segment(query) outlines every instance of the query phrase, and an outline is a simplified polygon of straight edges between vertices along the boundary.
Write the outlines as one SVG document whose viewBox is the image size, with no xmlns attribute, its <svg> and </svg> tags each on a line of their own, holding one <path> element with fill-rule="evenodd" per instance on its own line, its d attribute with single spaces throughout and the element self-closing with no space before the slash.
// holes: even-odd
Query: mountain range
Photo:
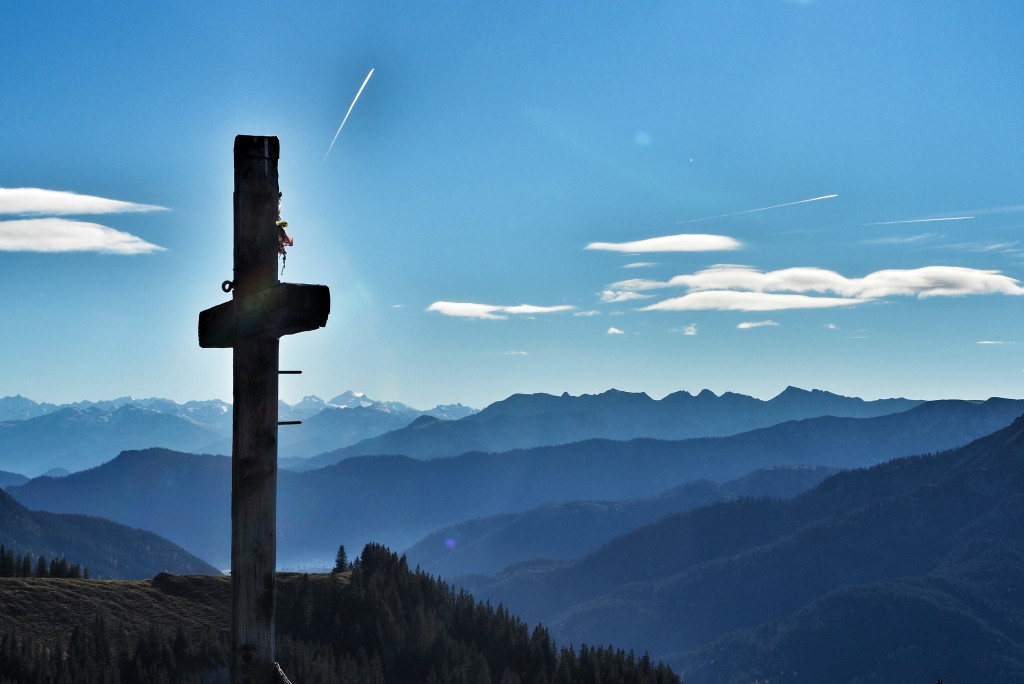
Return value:
<svg viewBox="0 0 1024 684">
<path fill-rule="evenodd" d="M 108 461 L 122 451 L 155 447 L 198 453 L 231 453 L 232 406 L 219 400 L 187 402 L 183 404 L 160 398 L 138 399 L 126 397 L 101 402 L 79 402 L 67 405 L 39 404 L 20 396 L 0 398 L 0 469 L 29 476 L 38 476 L 58 467 L 71 471 L 79 471 Z M 457 404 L 438 406 L 428 411 L 419 411 L 397 402 L 375 401 L 360 393 L 347 391 L 326 402 L 310 395 L 294 406 L 279 401 L 280 420 L 304 421 L 303 425 L 283 428 L 280 433 L 279 454 L 284 459 L 311 456 L 404 426 L 423 415 L 450 421 L 469 415 L 475 410 Z"/>
<path fill-rule="evenodd" d="M 421 412 L 399 402 L 373 400 L 360 392 L 346 391 L 326 401 L 310 395 L 295 405 L 279 402 L 279 418 L 284 421 L 302 421 L 302 425 L 283 427 L 279 432 L 279 455 L 281 468 L 308 469 L 323 466 L 352 455 L 399 454 L 420 457 L 455 455 L 474 450 L 498 452 L 516 448 L 559 444 L 593 438 L 626 439 L 641 437 L 672 439 L 732 434 L 789 420 L 826 415 L 868 417 L 903 411 L 922 403 L 914 400 L 892 399 L 867 402 L 818 390 L 808 391 L 790 387 L 768 402 L 730 392 L 717 396 L 706 390 L 694 396 L 681 391 L 656 401 L 645 395 L 612 390 L 598 395 L 514 395 L 479 412 L 456 403 Z M 162 398 L 137 399 L 130 397 L 62 405 L 40 404 L 19 396 L 0 398 L 0 469 L 32 477 L 59 468 L 78 471 L 101 464 L 122 451 L 157 447 L 194 453 L 230 454 L 232 416 L 230 404 L 217 400 L 178 403 Z"/>
<path fill-rule="evenodd" d="M 869 401 L 841 396 L 819 390 L 810 391 L 790 387 L 769 401 L 728 392 L 719 396 L 706 389 L 695 396 L 681 390 L 656 401 L 644 393 L 630 393 L 613 390 L 594 395 L 516 394 L 458 421 L 442 421 L 423 416 L 406 427 L 312 458 L 305 467 L 323 466 L 348 457 L 364 455 L 399 454 L 421 458 L 453 456 L 472 451 L 498 452 L 521 448 L 563 444 L 594 438 L 628 440 L 642 437 L 669 440 L 732 435 L 789 421 L 824 416 L 866 418 L 902 412 L 920 405 L 921 401 L 898 399 Z"/>
<path fill-rule="evenodd" d="M 26 420 L 0 423 L 0 469 L 30 476 L 40 475 L 58 466 L 72 472 L 88 468 L 109 460 L 120 451 L 161 444 L 173 449 L 191 451 L 218 439 L 218 434 L 208 427 L 173 415 L 130 404 L 111 409 L 96 407 L 67 407 Z"/>
<path fill-rule="evenodd" d="M 809 465 L 837 468 L 863 467 L 899 456 L 932 452 L 959 446 L 1011 423 L 1024 409 L 1023 401 L 994 399 L 983 402 L 952 401 L 930 402 L 902 413 L 872 418 L 811 418 L 726 437 L 670 441 L 643 439 L 620 441 L 597 439 L 565 445 L 524 449 L 495 454 L 473 453 L 424 461 L 404 456 L 356 457 L 307 473 L 279 471 L 278 543 L 280 563 L 290 566 L 329 564 L 339 543 L 354 547 L 373 540 L 404 549 L 438 529 L 488 515 L 520 512 L 545 504 L 572 501 L 607 501 L 656 496 L 671 488 L 700 479 L 725 482 L 767 467 Z M 25 505 L 36 509 L 94 515 L 155 531 L 219 567 L 226 567 L 229 542 L 230 459 L 154 450 L 126 452 L 107 464 L 62 478 L 39 478 L 7 490 Z"/>
<path fill-rule="evenodd" d="M 687 683 L 860 681 L 865 682 L 918 681 L 1011 682 L 1024 676 L 1024 451 L 1024 419 L 968 445 L 931 456 L 910 457 L 834 475 L 810 491 L 789 500 L 745 500 L 719 504 L 676 515 L 624 534 L 576 562 L 514 568 L 492 579 L 471 578 L 465 586 L 477 596 L 509 607 L 529 621 L 543 621 L 562 642 L 598 639 L 647 650 L 680 670 Z"/>
</svg>

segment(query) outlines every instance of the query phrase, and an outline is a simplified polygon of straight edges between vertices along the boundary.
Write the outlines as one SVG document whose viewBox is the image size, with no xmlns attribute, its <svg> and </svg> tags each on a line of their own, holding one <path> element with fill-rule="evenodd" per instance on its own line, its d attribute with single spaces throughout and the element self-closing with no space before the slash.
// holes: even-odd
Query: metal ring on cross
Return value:
<svg viewBox="0 0 1024 684">
<path fill-rule="evenodd" d="M 233 288 L 233 281 L 225 280 L 221 286 L 222 291 L 226 293 L 230 293 Z"/>
</svg>

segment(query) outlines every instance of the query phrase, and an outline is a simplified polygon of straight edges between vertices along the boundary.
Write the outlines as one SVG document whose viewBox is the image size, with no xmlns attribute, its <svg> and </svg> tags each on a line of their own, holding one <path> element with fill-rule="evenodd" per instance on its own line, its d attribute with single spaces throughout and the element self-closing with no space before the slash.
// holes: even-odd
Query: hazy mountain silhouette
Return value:
<svg viewBox="0 0 1024 684">
<path fill-rule="evenodd" d="M 682 391 L 656 401 L 643 393 L 630 393 L 612 390 L 596 395 L 581 395 L 517 394 L 489 406 L 477 413 L 453 422 L 417 421 L 404 428 L 316 457 L 308 466 L 321 466 L 356 455 L 399 454 L 423 458 L 452 456 L 471 451 L 499 452 L 512 449 L 561 444 L 594 438 L 625 440 L 643 437 L 674 440 L 735 434 L 787 421 L 829 415 L 845 417 L 871 417 L 906 411 L 923 402 L 903 399 L 892 399 L 873 401 L 844 397 L 820 390 L 808 391 L 790 387 L 768 402 L 731 392 L 718 396 L 707 390 L 695 395 Z"/>
<path fill-rule="evenodd" d="M 230 567 L 230 505 L 231 465 L 229 457 L 187 454 L 164 449 L 124 452 L 113 460 L 98 467 L 59 478 L 36 478 L 19 487 L 10 487 L 11 494 L 30 508 L 65 513 L 84 513 L 156 532 L 221 568 Z"/>
<path fill-rule="evenodd" d="M 557 560 L 562 561 L 578 558 L 617 536 L 675 513 L 742 497 L 788 498 L 815 486 L 836 470 L 819 467 L 797 466 L 761 469 L 743 478 L 723 484 L 700 480 L 682 485 L 652 498 L 617 501 L 578 501 L 548 504 L 521 512 L 489 516 L 450 526 L 429 535 L 412 546 L 406 552 L 411 563 L 418 564 L 429 572 L 448 577 L 470 574 L 493 574 L 511 565 L 533 559 Z"/>
<path fill-rule="evenodd" d="M 331 467 L 303 473 L 279 471 L 278 529 L 280 562 L 291 565 L 331 563 L 338 542 L 356 548 L 372 539 L 403 549 L 442 527 L 489 515 L 518 512 L 549 503 L 653 497 L 669 488 L 700 479 L 724 482 L 762 468 L 787 465 L 819 465 L 844 468 L 865 466 L 899 456 L 940 450 L 962 444 L 1010 423 L 1024 408 L 1024 403 L 995 399 L 984 402 L 933 402 L 899 414 L 863 419 L 826 417 L 797 421 L 734 436 L 673 442 L 645 439 L 622 442 L 600 440 L 492 454 L 472 453 L 453 458 L 421 460 L 398 456 L 359 457 L 345 460 Z M 125 453 L 110 463 L 60 479 L 40 478 L 7 490 L 30 508 L 96 515 L 157 532 L 220 567 L 226 567 L 229 549 L 230 460 L 225 457 L 193 456 L 158 449 Z"/>
<path fill-rule="evenodd" d="M 20 395 L 0 397 L 0 423 L 8 421 L 18 421 L 40 416 L 58 409 L 58 406 L 51 404 L 42 404 L 35 402 Z"/>
<path fill-rule="evenodd" d="M 191 421 L 154 410 L 127 404 L 109 411 L 95 406 L 84 408 L 68 407 L 27 420 L 0 423 L 0 468 L 30 476 L 38 475 L 58 466 L 74 472 L 106 462 L 122 450 L 159 446 L 188 452 L 217 438 L 214 431 Z"/>
<path fill-rule="evenodd" d="M 63 556 L 70 562 L 76 562 L 88 569 L 92 578 L 135 579 L 149 577 L 158 572 L 201 574 L 219 574 L 215 568 L 156 534 L 90 516 L 30 511 L 4 492 L 0 491 L 0 539 L 8 550 L 20 555 L 29 554 L 34 558 L 42 555 L 47 559 Z"/>
<path fill-rule="evenodd" d="M 12 473 L 4 471 L 0 471 L 0 489 L 5 489 L 10 486 L 22 485 L 30 479 L 23 475 L 16 473 Z"/>
<path fill-rule="evenodd" d="M 494 580 L 469 582 L 474 595 L 505 605 L 529 621 L 543 620 L 562 641 L 613 641 L 627 648 L 643 648 L 679 667 L 686 682 L 811 681 L 899 681 L 912 671 L 955 681 L 1018 681 L 1024 656 L 1024 418 L 1006 428 L 958 449 L 932 456 L 904 458 L 870 468 L 837 474 L 807 493 L 786 501 L 748 500 L 715 505 L 674 516 L 619 537 L 581 560 L 555 567 L 512 570 Z"/>
</svg>

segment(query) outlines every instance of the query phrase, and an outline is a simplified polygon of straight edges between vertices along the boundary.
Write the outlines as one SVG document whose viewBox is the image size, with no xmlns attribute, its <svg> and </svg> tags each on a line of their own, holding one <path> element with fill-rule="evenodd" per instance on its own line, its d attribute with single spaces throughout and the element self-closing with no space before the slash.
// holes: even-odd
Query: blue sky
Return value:
<svg viewBox="0 0 1024 684">
<path fill-rule="evenodd" d="M 790 384 L 858 396 L 936 398 L 1020 397 L 1024 371 L 1024 243 L 1024 126 L 1023 5 L 1017 2 L 680 0 L 673 2 L 435 2 L 7 3 L 1 30 L 0 286 L 4 296 L 0 393 L 60 402 L 124 395 L 230 399 L 230 351 L 198 349 L 197 313 L 226 299 L 218 284 L 231 276 L 231 148 L 237 133 L 279 136 L 284 213 L 294 238 L 283 280 L 330 285 L 333 309 L 327 329 L 282 339 L 282 366 L 305 372 L 282 380 L 282 398 L 327 397 L 349 388 L 423 408 L 454 401 L 480 407 L 515 392 L 598 392 L 614 387 L 653 395 L 706 388 L 770 397 Z M 372 67 L 372 76 L 329 156 L 324 156 L 354 95 Z"/>
</svg>

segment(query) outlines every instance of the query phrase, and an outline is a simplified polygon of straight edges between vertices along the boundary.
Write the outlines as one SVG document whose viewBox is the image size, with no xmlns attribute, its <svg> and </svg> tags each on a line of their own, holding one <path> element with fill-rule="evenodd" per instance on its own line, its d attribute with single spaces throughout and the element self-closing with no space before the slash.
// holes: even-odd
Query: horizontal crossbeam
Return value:
<svg viewBox="0 0 1024 684">
<path fill-rule="evenodd" d="M 282 336 L 316 329 L 325 326 L 330 310 L 330 295 L 328 286 L 285 283 L 280 283 L 249 296 L 237 296 L 233 300 L 200 312 L 198 330 L 200 348 L 231 348 L 241 339 L 257 337 L 277 339 Z"/>
</svg>

